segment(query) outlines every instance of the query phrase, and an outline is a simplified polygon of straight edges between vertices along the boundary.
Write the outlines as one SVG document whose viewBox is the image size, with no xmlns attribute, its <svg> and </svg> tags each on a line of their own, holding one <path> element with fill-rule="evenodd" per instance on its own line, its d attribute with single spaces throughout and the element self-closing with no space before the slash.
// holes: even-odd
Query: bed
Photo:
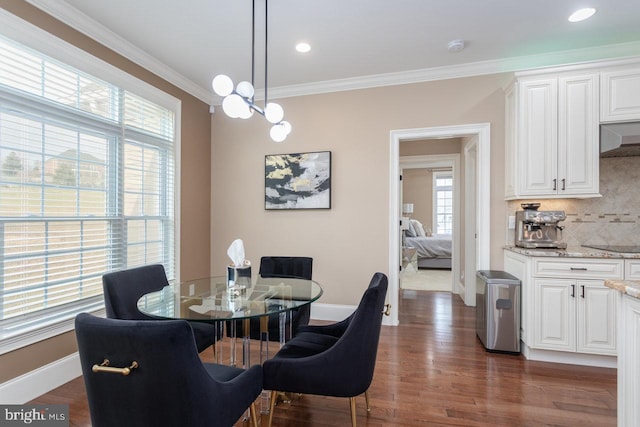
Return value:
<svg viewBox="0 0 640 427">
<path fill-rule="evenodd" d="M 418 268 L 435 269 L 451 269 L 452 243 L 451 235 L 433 235 L 429 232 L 425 232 L 424 227 L 416 220 L 411 219 L 409 227 L 405 230 L 404 243 L 404 247 L 414 247 L 417 251 L 417 260 Z"/>
</svg>

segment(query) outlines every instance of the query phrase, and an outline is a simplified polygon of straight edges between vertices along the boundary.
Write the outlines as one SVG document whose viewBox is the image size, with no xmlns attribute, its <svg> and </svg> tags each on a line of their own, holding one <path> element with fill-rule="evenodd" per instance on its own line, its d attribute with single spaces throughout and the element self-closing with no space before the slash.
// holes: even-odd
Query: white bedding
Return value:
<svg viewBox="0 0 640 427">
<path fill-rule="evenodd" d="M 416 247 L 418 258 L 451 258 L 452 254 L 452 242 L 451 235 L 433 235 L 429 237 L 405 237 L 405 246 L 412 247 Z"/>
</svg>

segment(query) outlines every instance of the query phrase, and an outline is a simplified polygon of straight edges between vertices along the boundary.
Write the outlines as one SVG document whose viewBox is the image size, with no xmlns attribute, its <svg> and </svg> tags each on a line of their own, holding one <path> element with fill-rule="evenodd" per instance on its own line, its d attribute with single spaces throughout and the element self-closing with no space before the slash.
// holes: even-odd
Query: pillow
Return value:
<svg viewBox="0 0 640 427">
<path fill-rule="evenodd" d="M 407 227 L 405 230 L 405 236 L 408 237 L 415 237 L 417 236 L 415 228 L 414 228 L 411 220 L 409 220 L 407 226 Z"/>
<path fill-rule="evenodd" d="M 413 219 L 409 222 L 413 227 L 416 236 L 419 237 L 426 237 L 426 234 L 423 225 L 417 220 Z"/>
</svg>

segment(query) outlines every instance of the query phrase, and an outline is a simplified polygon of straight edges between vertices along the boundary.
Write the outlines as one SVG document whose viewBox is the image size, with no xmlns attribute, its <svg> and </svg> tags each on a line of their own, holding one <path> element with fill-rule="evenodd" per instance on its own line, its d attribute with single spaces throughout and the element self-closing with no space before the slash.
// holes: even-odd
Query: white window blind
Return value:
<svg viewBox="0 0 640 427">
<path fill-rule="evenodd" d="M 103 305 L 101 276 L 108 271 L 152 263 L 163 263 L 171 281 L 175 271 L 174 155 L 175 147 L 175 112 L 128 91 L 54 60 L 40 53 L 0 36 L 0 339 Z"/>
</svg>

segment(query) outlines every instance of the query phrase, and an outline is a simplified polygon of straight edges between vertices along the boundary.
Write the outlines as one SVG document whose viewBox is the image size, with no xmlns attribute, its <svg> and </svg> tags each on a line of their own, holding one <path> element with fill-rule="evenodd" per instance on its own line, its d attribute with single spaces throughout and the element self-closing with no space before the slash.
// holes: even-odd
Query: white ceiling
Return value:
<svg viewBox="0 0 640 427">
<path fill-rule="evenodd" d="M 269 98 L 355 88 L 524 69 L 640 54 L 640 0 L 283 0 L 271 0 L 269 4 Z M 228 74 L 235 81 L 251 79 L 251 0 L 27 0 L 33 4 L 151 70 L 206 102 L 216 101 L 209 82 L 218 73 Z M 256 0 L 256 87 L 264 88 L 264 0 Z M 590 20 L 570 24 L 567 19 L 571 12 L 586 5 L 598 8 L 597 12 Z M 465 40 L 467 47 L 459 53 L 448 53 L 446 44 L 455 39 Z M 300 55 L 293 49 L 296 43 L 304 40 L 311 44 L 312 52 Z"/>
</svg>

